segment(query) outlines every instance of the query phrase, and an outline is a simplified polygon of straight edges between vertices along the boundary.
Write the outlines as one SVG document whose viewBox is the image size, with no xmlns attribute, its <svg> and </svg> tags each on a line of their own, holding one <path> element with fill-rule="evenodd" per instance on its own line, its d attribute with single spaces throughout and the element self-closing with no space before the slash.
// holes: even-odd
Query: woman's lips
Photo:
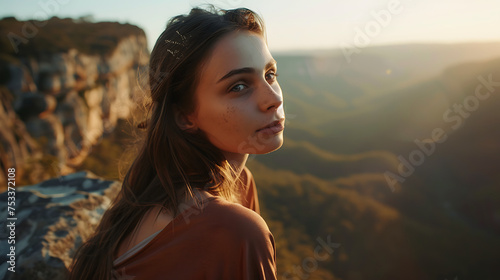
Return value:
<svg viewBox="0 0 500 280">
<path fill-rule="evenodd" d="M 257 132 L 261 132 L 265 134 L 275 134 L 280 132 L 284 130 L 284 124 L 283 126 L 284 119 L 282 119 L 273 122 L 266 126 L 258 130 L 257 131 Z"/>
</svg>

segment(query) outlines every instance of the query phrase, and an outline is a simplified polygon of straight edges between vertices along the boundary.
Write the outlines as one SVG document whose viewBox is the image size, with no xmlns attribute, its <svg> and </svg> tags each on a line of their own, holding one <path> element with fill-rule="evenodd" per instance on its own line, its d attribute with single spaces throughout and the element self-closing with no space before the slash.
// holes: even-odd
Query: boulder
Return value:
<svg viewBox="0 0 500 280">
<path fill-rule="evenodd" d="M 83 171 L 41 182 L 35 185 L 20 187 L 15 190 L 15 203 L 13 215 L 7 210 L 8 192 L 0 193 L 0 220 L 2 224 L 0 232 L 0 246 L 2 253 L 0 257 L 0 279 L 49 279 L 54 280 L 65 279 L 75 251 L 94 231 L 102 215 L 119 192 L 121 182 L 104 180 L 87 171 Z M 10 252 L 10 246 L 15 246 L 15 272 L 9 271 L 9 257 L 5 252 Z M 15 233 L 15 243 L 9 244 L 9 237 Z M 12 222 L 16 226 L 12 233 Z M 8 220 L 8 218 L 18 218 L 15 220 Z"/>
</svg>

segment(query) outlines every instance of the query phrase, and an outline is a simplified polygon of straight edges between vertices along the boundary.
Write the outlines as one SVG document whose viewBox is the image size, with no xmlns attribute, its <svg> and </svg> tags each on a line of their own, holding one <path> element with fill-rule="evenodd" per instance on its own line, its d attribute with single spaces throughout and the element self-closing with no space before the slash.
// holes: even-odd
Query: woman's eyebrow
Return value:
<svg viewBox="0 0 500 280">
<path fill-rule="evenodd" d="M 247 67 L 243 67 L 245 68 L 240 68 L 229 71 L 229 72 L 216 82 L 217 83 L 218 83 L 230 77 L 238 74 L 247 73 L 254 73 L 256 72 L 255 68 Z M 276 60 L 272 59 L 265 65 L 265 68 L 266 70 L 270 68 L 276 64 Z"/>
</svg>

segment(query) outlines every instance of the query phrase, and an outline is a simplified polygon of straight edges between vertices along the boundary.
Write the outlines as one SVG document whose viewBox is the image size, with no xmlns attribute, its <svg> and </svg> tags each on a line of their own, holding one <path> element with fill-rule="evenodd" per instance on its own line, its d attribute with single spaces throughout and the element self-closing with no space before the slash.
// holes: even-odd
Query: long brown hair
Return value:
<svg viewBox="0 0 500 280">
<path fill-rule="evenodd" d="M 120 244 L 129 233 L 133 232 L 143 215 L 155 205 L 159 205 L 177 215 L 180 202 L 179 192 L 193 198 L 192 188 L 203 188 L 215 194 L 228 198 L 234 194 L 234 174 L 220 150 L 210 143 L 202 131 L 185 131 L 179 128 L 175 120 L 175 110 L 188 114 L 195 110 L 194 93 L 199 76 L 199 69 L 214 43 L 224 35 L 237 30 L 246 30 L 260 34 L 265 38 L 264 26 L 260 17 L 249 9 L 217 10 L 213 7 L 209 9 L 193 8 L 189 14 L 176 16 L 169 21 L 165 30 L 159 37 L 152 51 L 149 66 L 149 85 L 151 96 L 151 102 L 146 127 L 146 135 L 138 154 L 124 178 L 121 191 L 110 207 L 104 214 L 94 234 L 75 253 L 69 279 L 112 279 L 113 260 Z"/>
</svg>

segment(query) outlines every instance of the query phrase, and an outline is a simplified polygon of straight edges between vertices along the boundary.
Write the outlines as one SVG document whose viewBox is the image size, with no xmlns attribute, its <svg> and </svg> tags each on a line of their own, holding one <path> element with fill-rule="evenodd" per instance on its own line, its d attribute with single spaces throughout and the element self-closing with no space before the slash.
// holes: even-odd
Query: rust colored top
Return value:
<svg viewBox="0 0 500 280">
<path fill-rule="evenodd" d="M 254 178 L 246 166 L 242 173 L 242 181 L 246 183 L 242 188 L 242 203 L 232 203 L 218 196 L 207 197 L 200 206 L 192 206 L 184 210 L 160 231 L 154 234 L 115 260 L 113 269 L 113 279 L 131 280 L 148 279 L 199 279 L 214 280 L 233 279 L 238 280 L 277 279 L 275 245 L 273 236 L 260 214 L 258 199 Z"/>
</svg>

